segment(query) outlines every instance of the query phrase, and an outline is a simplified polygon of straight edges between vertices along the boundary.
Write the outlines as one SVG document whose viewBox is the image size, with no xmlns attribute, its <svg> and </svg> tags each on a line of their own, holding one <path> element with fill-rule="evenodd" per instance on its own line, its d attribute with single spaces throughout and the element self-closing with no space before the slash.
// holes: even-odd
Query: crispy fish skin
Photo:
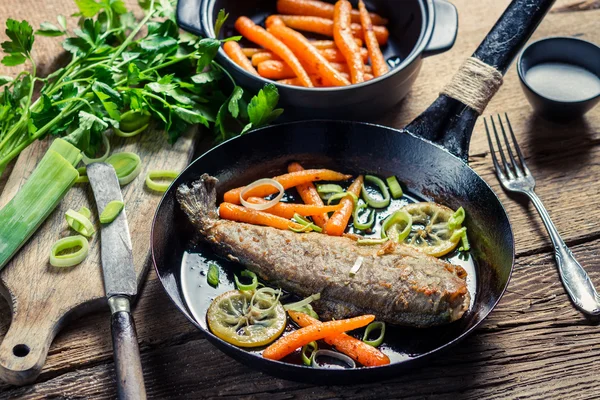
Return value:
<svg viewBox="0 0 600 400">
<path fill-rule="evenodd" d="M 470 299 L 465 280 L 466 273 L 463 269 L 423 253 L 411 247 L 391 242 L 375 246 L 359 246 L 349 237 L 334 237 L 316 233 L 299 234 L 294 232 L 218 219 L 216 208 L 216 179 L 205 174 L 190 186 L 182 185 L 178 188 L 177 198 L 182 208 L 202 236 L 212 247 L 216 253 L 238 262 L 259 275 L 263 280 L 303 297 L 321 292 L 321 299 L 313 305 L 320 316 L 326 319 L 339 319 L 366 314 L 375 314 L 379 320 L 394 324 L 415 327 L 428 327 L 449 323 L 462 317 L 469 306 Z M 349 272 L 359 256 L 363 258 L 362 266 L 353 278 L 349 277 Z"/>
</svg>

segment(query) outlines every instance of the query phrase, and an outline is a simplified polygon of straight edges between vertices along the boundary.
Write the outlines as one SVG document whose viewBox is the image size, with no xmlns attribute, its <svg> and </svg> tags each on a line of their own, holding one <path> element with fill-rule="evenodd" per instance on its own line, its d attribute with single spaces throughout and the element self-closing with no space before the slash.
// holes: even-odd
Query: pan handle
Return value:
<svg viewBox="0 0 600 400">
<path fill-rule="evenodd" d="M 474 53 L 474 57 L 495 68 L 504 74 L 517 54 L 527 41 L 551 7 L 555 0 L 513 0 Z M 441 94 L 435 102 L 405 128 L 410 132 L 441 145 L 453 154 L 467 162 L 468 156 L 468 151 L 473 128 L 479 115 L 476 111 L 459 101 Z"/>
<path fill-rule="evenodd" d="M 435 12 L 435 21 L 432 35 L 427 45 L 423 51 L 422 56 L 426 57 L 438 54 L 450 50 L 453 46 L 455 42 L 458 30 L 458 15 L 456 7 L 447 1 L 443 0 L 433 0 L 433 5 Z"/>
</svg>

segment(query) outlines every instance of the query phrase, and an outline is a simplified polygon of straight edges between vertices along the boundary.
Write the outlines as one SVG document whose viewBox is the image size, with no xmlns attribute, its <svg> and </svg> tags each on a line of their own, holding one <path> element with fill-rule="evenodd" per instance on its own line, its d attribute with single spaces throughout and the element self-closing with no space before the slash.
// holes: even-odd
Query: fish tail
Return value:
<svg viewBox="0 0 600 400">
<path fill-rule="evenodd" d="M 219 218 L 216 209 L 216 202 L 217 198 L 216 189 L 217 179 L 204 173 L 199 180 L 192 182 L 190 186 L 183 184 L 178 187 L 176 197 L 182 208 L 194 226 L 202 232 L 204 232 Z"/>
</svg>

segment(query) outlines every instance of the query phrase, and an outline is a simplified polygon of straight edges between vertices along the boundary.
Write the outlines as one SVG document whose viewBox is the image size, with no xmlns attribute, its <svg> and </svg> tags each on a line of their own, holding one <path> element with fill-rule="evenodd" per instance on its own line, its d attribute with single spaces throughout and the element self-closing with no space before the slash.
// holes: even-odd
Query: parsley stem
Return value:
<svg viewBox="0 0 600 400">
<path fill-rule="evenodd" d="M 141 22 L 137 25 L 126 39 L 112 56 L 110 59 L 110 64 L 112 64 L 116 59 L 129 45 L 133 39 L 138 33 L 146 24 L 150 19 L 153 15 L 155 11 L 154 8 L 154 0 L 150 0 L 149 10 L 147 14 Z"/>
<path fill-rule="evenodd" d="M 53 103 L 53 105 L 57 105 L 59 104 L 71 102 L 76 101 L 80 101 L 85 103 L 91 109 L 93 108 L 91 104 L 85 98 L 79 97 L 71 97 L 73 98 L 69 98 L 57 101 Z"/>
<path fill-rule="evenodd" d="M 156 95 L 147 91 L 143 90 L 142 92 L 144 95 L 145 96 L 150 97 L 156 99 L 160 101 L 168 107 L 166 108 L 171 108 L 171 104 L 164 99 L 159 96 Z"/>
</svg>

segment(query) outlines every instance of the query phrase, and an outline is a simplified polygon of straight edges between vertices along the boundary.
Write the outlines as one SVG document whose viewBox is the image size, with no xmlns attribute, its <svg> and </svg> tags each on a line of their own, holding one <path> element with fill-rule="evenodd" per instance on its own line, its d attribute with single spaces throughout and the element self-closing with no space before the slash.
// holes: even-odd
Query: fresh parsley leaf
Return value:
<svg viewBox="0 0 600 400">
<path fill-rule="evenodd" d="M 139 42 L 139 46 L 143 49 L 147 51 L 155 52 L 159 52 L 169 50 L 174 48 L 178 43 L 176 39 L 170 37 L 166 37 L 157 35 L 152 35 L 145 38 Z"/>
<path fill-rule="evenodd" d="M 176 115 L 186 122 L 190 124 L 196 124 L 200 123 L 209 128 L 209 122 L 205 114 L 202 110 L 198 108 L 194 109 L 189 109 L 175 106 L 171 109 Z M 214 117 L 212 119 L 214 122 Z"/>
<path fill-rule="evenodd" d="M 127 85 L 132 86 L 134 86 L 138 85 L 143 78 L 141 75 L 141 72 L 137 65 L 133 63 L 129 63 L 127 69 Z"/>
<path fill-rule="evenodd" d="M 228 102 L 228 111 L 229 111 L 233 118 L 237 118 L 239 114 L 239 108 L 238 101 L 241 99 L 244 92 L 242 88 L 238 86 L 237 85 L 234 89 L 232 94 Z"/>
<path fill-rule="evenodd" d="M 101 119 L 94 115 L 83 111 L 79 111 L 78 126 L 74 131 L 63 139 L 82 150 L 92 154 L 96 151 L 91 151 L 92 144 L 97 145 L 101 140 L 101 138 L 93 138 L 93 133 L 101 132 L 108 128 L 108 124 Z"/>
<path fill-rule="evenodd" d="M 279 99 L 278 91 L 275 85 L 271 84 L 267 84 L 264 88 L 260 90 L 258 94 L 252 98 L 247 110 L 250 123 L 241 131 L 244 133 L 251 129 L 255 129 L 268 124 L 277 118 L 283 111 L 283 109 L 274 109 Z"/>
<path fill-rule="evenodd" d="M 90 18 L 95 16 L 103 9 L 103 5 L 93 0 L 75 0 L 76 5 L 79 9 L 81 15 L 86 18 Z"/>
<path fill-rule="evenodd" d="M 50 37 L 54 37 L 61 36 L 65 35 L 65 32 L 53 24 L 48 22 L 42 22 L 39 29 L 34 34 L 38 35 Z"/>
<path fill-rule="evenodd" d="M 215 35 L 217 38 L 219 35 L 219 33 L 223 25 L 229 17 L 229 13 L 226 13 L 224 9 L 221 9 L 218 14 L 214 25 Z"/>
<path fill-rule="evenodd" d="M 200 53 L 200 57 L 197 61 L 197 65 L 196 72 L 203 72 L 206 67 L 213 61 L 219 49 L 221 44 L 218 40 L 211 38 L 203 38 L 198 43 L 198 52 Z"/>
<path fill-rule="evenodd" d="M 33 29 L 27 21 L 23 21 L 19 22 L 9 18 L 6 23 L 6 35 L 12 40 L 3 42 L 1 45 L 4 51 L 9 54 L 20 54 L 27 56 L 30 54 L 34 41 Z"/>
<path fill-rule="evenodd" d="M 13 53 L 11 54 L 3 57 L 1 63 L 7 66 L 14 66 L 22 64 L 28 59 L 23 55 L 19 53 Z"/>
<path fill-rule="evenodd" d="M 101 82 L 95 82 L 92 87 L 94 93 L 110 117 L 114 120 L 119 121 L 120 119 L 119 104 L 121 97 L 119 93 L 107 85 Z"/>
<path fill-rule="evenodd" d="M 195 83 L 200 85 L 215 81 L 216 80 L 220 79 L 223 75 L 221 71 L 217 69 L 213 69 L 208 71 L 197 74 L 191 77 L 191 80 Z"/>
<path fill-rule="evenodd" d="M 62 29 L 62 31 L 67 31 L 67 22 L 65 16 L 61 15 L 58 15 L 57 18 L 57 20 Z"/>
<path fill-rule="evenodd" d="M 45 94 L 41 95 L 42 109 L 38 112 L 32 112 L 31 117 L 34 125 L 36 129 L 32 132 L 38 131 L 37 130 L 45 125 L 54 119 L 58 115 L 60 111 L 57 106 L 54 106 L 51 99 Z"/>
<path fill-rule="evenodd" d="M 11 77 L 0 75 L 0 86 L 2 86 L 8 83 L 12 82 L 13 79 Z"/>
</svg>

